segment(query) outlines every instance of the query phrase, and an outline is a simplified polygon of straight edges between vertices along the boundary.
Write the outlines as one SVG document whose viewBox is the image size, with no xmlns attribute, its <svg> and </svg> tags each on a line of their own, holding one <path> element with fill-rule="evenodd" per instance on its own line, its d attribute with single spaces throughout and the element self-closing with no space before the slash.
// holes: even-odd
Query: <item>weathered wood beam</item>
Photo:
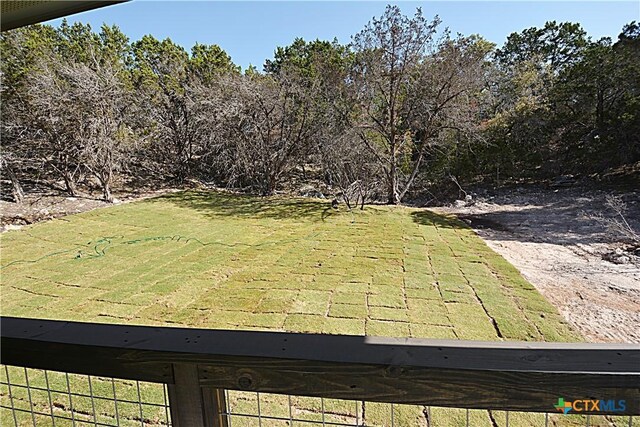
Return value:
<svg viewBox="0 0 640 427">
<path fill-rule="evenodd" d="M 176 363 L 197 365 L 200 386 L 206 387 L 362 400 L 471 408 L 549 412 L 560 396 L 566 401 L 587 399 L 626 400 L 626 409 L 621 414 L 640 414 L 640 346 L 636 344 L 606 344 L 515 342 L 490 342 L 349 336 L 114 325 L 2 317 L 1 322 L 2 364 L 174 384 L 172 365 Z"/>
</svg>

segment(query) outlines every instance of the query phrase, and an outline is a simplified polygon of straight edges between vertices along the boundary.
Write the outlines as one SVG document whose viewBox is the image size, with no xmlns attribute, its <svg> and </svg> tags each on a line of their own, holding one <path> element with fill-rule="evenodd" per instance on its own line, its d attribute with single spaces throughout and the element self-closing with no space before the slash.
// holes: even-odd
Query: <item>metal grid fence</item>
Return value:
<svg viewBox="0 0 640 427">
<path fill-rule="evenodd" d="M 0 365 L 0 425 L 21 427 L 26 426 L 102 426 L 107 427 L 132 426 L 171 426 L 171 420 L 167 386 L 159 384 Z M 225 391 L 226 404 L 222 415 L 229 427 L 332 426 L 376 426 L 393 427 L 398 426 L 451 427 L 456 426 L 477 427 L 582 426 L 615 427 L 640 426 L 640 417 L 588 416 L 445 408 L 392 404 L 235 391 Z"/>
<path fill-rule="evenodd" d="M 99 426 L 103 427 L 136 426 L 170 426 L 171 422 L 166 385 L 49 371 L 8 366 L 4 365 L 0 371 L 0 406 L 2 413 L 0 424 L 20 426 Z"/>
<path fill-rule="evenodd" d="M 314 398 L 246 392 L 225 391 L 227 406 L 224 415 L 230 427 L 297 426 L 347 426 L 356 427 L 369 426 L 392 427 L 418 426 L 427 427 L 544 427 L 576 427 L 580 426 L 595 427 L 615 427 L 640 426 L 640 419 L 629 416 L 599 416 L 563 415 L 556 413 L 537 413 L 430 407 L 332 399 Z"/>
</svg>

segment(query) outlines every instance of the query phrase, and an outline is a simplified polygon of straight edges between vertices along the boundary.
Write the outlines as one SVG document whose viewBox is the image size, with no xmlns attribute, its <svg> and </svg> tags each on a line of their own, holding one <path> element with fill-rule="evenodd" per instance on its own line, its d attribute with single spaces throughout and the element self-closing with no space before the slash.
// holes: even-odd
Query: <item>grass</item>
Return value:
<svg viewBox="0 0 640 427">
<path fill-rule="evenodd" d="M 507 262 L 485 245 L 472 231 L 455 218 L 436 215 L 428 211 L 403 207 L 369 206 L 363 211 L 332 210 L 326 201 L 285 198 L 259 198 L 204 191 L 191 191 L 74 215 L 3 234 L 0 239 L 2 315 L 86 321 L 154 325 L 349 334 L 496 340 L 533 340 L 576 341 L 581 339 L 560 317 L 554 308 Z M 422 409 L 395 407 L 401 420 L 425 419 Z M 370 424 L 382 416 L 377 409 L 370 409 Z"/>
</svg>

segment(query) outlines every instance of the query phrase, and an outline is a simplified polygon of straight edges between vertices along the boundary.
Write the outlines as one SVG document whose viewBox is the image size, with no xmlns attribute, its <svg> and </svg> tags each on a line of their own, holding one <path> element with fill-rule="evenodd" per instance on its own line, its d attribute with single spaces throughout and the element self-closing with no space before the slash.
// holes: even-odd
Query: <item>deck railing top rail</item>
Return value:
<svg viewBox="0 0 640 427">
<path fill-rule="evenodd" d="M 585 399 L 626 400 L 626 409 L 620 414 L 640 414 L 640 346 L 636 344 L 606 344 L 515 342 L 490 342 L 327 335 L 274 332 L 239 331 L 117 325 L 1 317 L 2 363 L 34 368 L 174 384 L 176 366 L 197 365 L 199 384 L 203 387 L 386 402 L 483 409 L 497 409 L 547 412 L 560 397 L 568 400 Z"/>
</svg>

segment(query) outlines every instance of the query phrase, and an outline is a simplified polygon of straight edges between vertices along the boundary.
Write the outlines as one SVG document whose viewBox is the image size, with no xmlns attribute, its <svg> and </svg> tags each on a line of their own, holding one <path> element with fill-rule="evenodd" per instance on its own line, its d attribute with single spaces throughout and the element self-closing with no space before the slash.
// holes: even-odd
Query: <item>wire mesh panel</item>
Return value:
<svg viewBox="0 0 640 427">
<path fill-rule="evenodd" d="M 640 427 L 640 417 L 618 416 L 590 416 L 459 409 L 307 397 L 249 392 L 225 391 L 226 404 L 222 415 L 229 427 L 310 426 L 452 427 L 456 426 L 477 427 L 563 427 L 585 426 L 602 427 Z M 128 426 L 170 426 L 171 419 L 166 385 L 0 365 L 0 426 L 103 426 L 107 427 Z"/>
<path fill-rule="evenodd" d="M 57 372 L 2 365 L 0 371 L 0 425 L 5 426 L 109 426 L 170 426 L 170 416 L 166 386 L 158 384 Z"/>
<path fill-rule="evenodd" d="M 592 416 L 498 411 L 433 407 L 306 397 L 249 392 L 227 391 L 225 417 L 229 427 L 295 426 L 357 426 L 410 427 L 515 427 L 584 426 L 615 427 L 640 426 L 640 419 L 627 416 Z"/>
</svg>

